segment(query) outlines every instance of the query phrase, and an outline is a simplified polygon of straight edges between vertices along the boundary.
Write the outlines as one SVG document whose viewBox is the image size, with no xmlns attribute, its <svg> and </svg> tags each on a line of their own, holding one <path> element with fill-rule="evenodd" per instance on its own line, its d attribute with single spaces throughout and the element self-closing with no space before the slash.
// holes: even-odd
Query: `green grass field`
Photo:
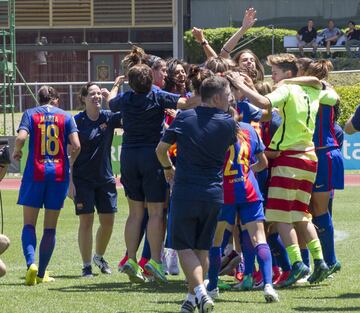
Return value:
<svg viewBox="0 0 360 313">
<path fill-rule="evenodd" d="M 22 209 L 16 205 L 17 191 L 2 191 L 5 215 L 5 232 L 12 241 L 10 248 L 1 257 L 8 266 L 8 274 L 0 280 L 0 313 L 23 313 L 92 312 L 116 313 L 135 312 L 178 312 L 186 291 L 183 276 L 171 277 L 168 284 L 161 286 L 151 283 L 143 285 L 133 286 L 128 282 L 126 276 L 117 272 L 117 262 L 124 252 L 123 230 L 127 212 L 123 191 L 119 190 L 119 210 L 114 231 L 106 257 L 113 269 L 113 275 L 105 276 L 100 274 L 93 278 L 85 279 L 80 278 L 82 264 L 77 244 L 77 232 L 78 222 L 71 202 L 67 200 L 59 221 L 56 248 L 49 267 L 56 279 L 53 283 L 28 287 L 24 285 L 25 264 L 21 248 L 20 236 L 22 227 Z M 279 291 L 281 303 L 265 304 L 261 291 L 245 292 L 229 291 L 222 294 L 215 304 L 215 312 L 360 312 L 359 262 L 360 258 L 360 214 L 356 194 L 360 191 L 360 187 L 349 187 L 343 192 L 336 192 L 334 219 L 337 232 L 337 254 L 343 265 L 342 271 L 319 286 L 296 286 L 290 289 Z M 41 236 L 42 214 L 38 226 L 38 243 Z M 227 278 L 231 282 L 231 277 Z"/>
</svg>

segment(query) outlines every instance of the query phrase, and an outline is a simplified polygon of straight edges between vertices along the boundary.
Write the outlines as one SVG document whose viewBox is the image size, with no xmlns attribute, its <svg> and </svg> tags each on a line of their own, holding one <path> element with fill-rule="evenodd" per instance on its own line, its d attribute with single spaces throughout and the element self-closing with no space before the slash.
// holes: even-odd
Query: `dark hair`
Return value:
<svg viewBox="0 0 360 313">
<path fill-rule="evenodd" d="M 354 21 L 350 20 L 348 23 L 349 24 L 353 24 L 351 25 L 356 26 L 356 23 Z"/>
<path fill-rule="evenodd" d="M 84 105 L 85 105 L 85 102 L 83 101 L 83 97 L 86 97 L 88 95 L 88 91 L 91 86 L 96 85 L 96 86 L 98 85 L 94 82 L 89 82 L 87 83 L 81 87 L 80 92 L 79 90 L 78 98 L 81 104 Z"/>
<path fill-rule="evenodd" d="M 187 73 L 188 64 L 185 62 L 181 60 L 175 58 L 171 58 L 167 60 L 166 59 L 167 72 L 167 76 L 165 79 L 165 84 L 163 89 L 166 91 L 176 93 L 180 92 L 177 89 L 177 82 L 175 78 L 176 66 L 180 65 L 184 68 L 186 75 Z M 185 92 L 189 91 L 190 89 L 188 80 L 186 80 L 185 83 Z"/>
<path fill-rule="evenodd" d="M 222 77 L 215 75 L 205 79 L 202 83 L 200 89 L 201 100 L 206 103 L 207 101 L 211 100 L 213 96 L 217 94 L 221 94 L 229 84 L 228 80 Z"/>
<path fill-rule="evenodd" d="M 39 103 L 42 105 L 49 103 L 51 100 L 55 99 L 59 99 L 59 96 L 56 90 L 52 87 L 44 85 L 44 86 L 41 87 L 38 92 Z"/>
<path fill-rule="evenodd" d="M 257 74 L 256 77 L 256 81 L 253 82 L 259 81 L 263 81 L 264 79 L 264 74 L 265 72 L 264 67 L 259 59 L 253 51 L 249 49 L 245 49 L 240 51 L 234 56 L 234 60 L 238 65 L 242 54 L 247 53 L 251 54 L 254 57 Z"/>
<path fill-rule="evenodd" d="M 204 68 L 199 67 L 201 66 L 195 65 L 191 65 L 189 69 L 188 78 L 193 88 L 194 92 L 198 95 L 200 94 L 200 90 L 201 84 L 205 79 L 214 75 L 213 72 L 208 69 Z"/>
<path fill-rule="evenodd" d="M 152 86 L 153 80 L 152 72 L 150 67 L 148 65 L 144 64 L 139 64 L 141 65 L 136 65 L 131 68 L 128 73 L 128 77 L 129 85 L 136 93 L 146 93 L 150 92 Z"/>
</svg>

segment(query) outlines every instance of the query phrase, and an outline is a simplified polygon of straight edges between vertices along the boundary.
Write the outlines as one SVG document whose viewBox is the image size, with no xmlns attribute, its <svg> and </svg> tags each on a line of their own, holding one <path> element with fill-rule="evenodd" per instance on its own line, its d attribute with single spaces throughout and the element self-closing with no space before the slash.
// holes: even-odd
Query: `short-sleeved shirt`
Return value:
<svg viewBox="0 0 360 313">
<path fill-rule="evenodd" d="M 223 179 L 222 175 L 226 152 L 230 145 L 234 144 L 237 140 L 236 135 L 236 123 L 230 115 L 218 109 L 200 106 L 196 108 L 180 112 L 165 133 L 161 140 L 169 144 L 177 143 L 177 157 L 175 177 L 175 181 L 172 193 L 173 198 L 214 202 L 223 203 Z"/>
<path fill-rule="evenodd" d="M 334 28 L 330 30 L 329 28 L 325 28 L 320 34 L 320 36 L 322 36 L 326 38 L 324 39 L 330 38 L 332 37 L 341 35 L 341 32 L 339 28 L 335 27 Z"/>
<path fill-rule="evenodd" d="M 285 84 L 266 96 L 270 101 L 273 107 L 278 107 L 282 121 L 281 125 L 272 138 L 269 148 L 276 150 L 287 150 L 306 151 L 314 147 L 312 139 L 314 133 L 316 116 L 319 105 L 319 100 L 322 104 L 331 105 L 335 105 L 338 99 L 337 93 L 333 90 L 321 90 L 306 86 L 290 85 Z"/>
<path fill-rule="evenodd" d="M 91 182 L 100 185 L 109 182 L 113 182 L 114 180 L 111 163 L 111 147 L 115 128 L 119 127 L 121 118 L 121 113 L 113 113 L 108 110 L 101 110 L 99 117 L 96 121 L 90 120 L 85 111 L 81 112 L 74 117 L 79 131 L 79 137 L 81 145 L 81 151 L 74 164 L 73 169 L 73 178 L 78 180 Z"/>
<path fill-rule="evenodd" d="M 251 168 L 252 160 L 258 154 L 264 151 L 265 147 L 254 128 L 249 124 L 240 122 L 239 125 L 242 135 L 238 136 L 238 140 L 234 145 L 230 146 L 227 152 L 224 167 L 223 182 L 224 180 L 224 204 L 237 204 L 247 202 L 262 201 L 263 198 L 253 171 Z"/>
<path fill-rule="evenodd" d="M 242 100 L 238 100 L 236 103 L 236 109 L 238 113 L 242 115 L 242 122 L 247 123 L 255 122 L 259 122 L 262 116 L 262 110 L 261 110 L 255 106 L 250 103 L 249 99 L 246 98 Z"/>
<path fill-rule="evenodd" d="M 29 149 L 27 161 L 23 177 L 23 181 L 35 181 L 40 182 L 44 181 L 65 182 L 69 180 L 69 165 L 67 153 L 68 136 L 72 133 L 78 131 L 74 120 L 70 114 L 56 107 L 48 105 L 41 106 L 26 110 L 23 115 L 19 126 L 18 131 L 22 129 L 28 132 L 30 136 L 29 141 Z"/>
<path fill-rule="evenodd" d="M 352 116 L 351 122 L 355 130 L 360 131 L 360 104 L 356 109 L 356 110 L 353 117 Z"/>
<path fill-rule="evenodd" d="M 109 104 L 111 111 L 116 112 L 120 111 L 122 115 L 122 120 L 124 132 L 123 137 L 123 148 L 141 146 L 155 146 L 158 144 L 162 134 L 164 118 L 164 109 L 168 108 L 175 109 L 180 96 L 162 91 L 159 89 L 153 89 L 148 93 L 136 93 L 133 91 L 129 91 L 112 99 Z"/>
<path fill-rule="evenodd" d="M 312 28 L 310 31 L 307 26 L 303 27 L 298 31 L 298 34 L 302 36 L 302 41 L 309 43 L 315 39 L 316 39 L 317 35 L 317 32 L 315 28 Z"/>
</svg>

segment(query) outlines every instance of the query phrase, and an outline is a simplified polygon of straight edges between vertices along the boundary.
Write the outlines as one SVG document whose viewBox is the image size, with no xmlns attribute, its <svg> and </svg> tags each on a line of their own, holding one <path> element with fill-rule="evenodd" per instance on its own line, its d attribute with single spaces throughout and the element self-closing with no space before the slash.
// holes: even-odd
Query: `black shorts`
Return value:
<svg viewBox="0 0 360 313">
<path fill-rule="evenodd" d="M 79 180 L 74 179 L 74 183 L 76 192 L 75 199 L 75 207 L 76 215 L 94 213 L 96 207 L 98 213 L 103 214 L 113 213 L 117 212 L 117 193 L 116 186 L 115 182 L 110 182 L 98 185 L 91 183 Z"/>
<path fill-rule="evenodd" d="M 172 199 L 168 223 L 170 223 L 170 245 L 173 249 L 178 250 L 190 249 L 195 250 L 208 250 L 211 248 L 214 234 L 216 227 L 218 214 L 222 203 L 220 203 L 205 201 L 197 201 Z"/>
<path fill-rule="evenodd" d="M 121 154 L 120 163 L 121 183 L 123 184 L 126 196 L 132 200 L 138 201 L 157 202 L 164 202 L 166 198 L 166 194 L 167 186 L 162 168 L 157 158 L 155 151 L 155 147 L 139 147 L 135 148 L 123 148 Z"/>
</svg>

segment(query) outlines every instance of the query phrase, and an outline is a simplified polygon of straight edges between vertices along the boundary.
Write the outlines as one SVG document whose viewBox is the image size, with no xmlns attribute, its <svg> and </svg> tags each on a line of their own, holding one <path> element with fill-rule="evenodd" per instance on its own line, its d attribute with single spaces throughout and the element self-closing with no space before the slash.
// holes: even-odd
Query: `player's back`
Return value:
<svg viewBox="0 0 360 313">
<path fill-rule="evenodd" d="M 29 152 L 26 167 L 24 173 L 23 180 L 42 181 L 51 181 L 62 182 L 68 180 L 69 176 L 69 167 L 67 153 L 66 149 L 68 141 L 68 136 L 73 130 L 71 124 L 72 116 L 59 108 L 49 105 L 45 105 L 29 109 L 24 113 L 18 130 L 24 129 L 30 134 L 29 143 Z"/>
<path fill-rule="evenodd" d="M 223 176 L 224 184 L 224 201 L 228 204 L 257 201 L 262 200 L 262 196 L 257 182 L 254 173 L 251 168 L 252 161 L 258 153 L 263 152 L 265 148 L 255 129 L 250 124 L 241 122 L 238 124 L 241 132 L 238 137 L 238 141 L 228 149 L 224 166 L 224 172 Z"/>
</svg>

